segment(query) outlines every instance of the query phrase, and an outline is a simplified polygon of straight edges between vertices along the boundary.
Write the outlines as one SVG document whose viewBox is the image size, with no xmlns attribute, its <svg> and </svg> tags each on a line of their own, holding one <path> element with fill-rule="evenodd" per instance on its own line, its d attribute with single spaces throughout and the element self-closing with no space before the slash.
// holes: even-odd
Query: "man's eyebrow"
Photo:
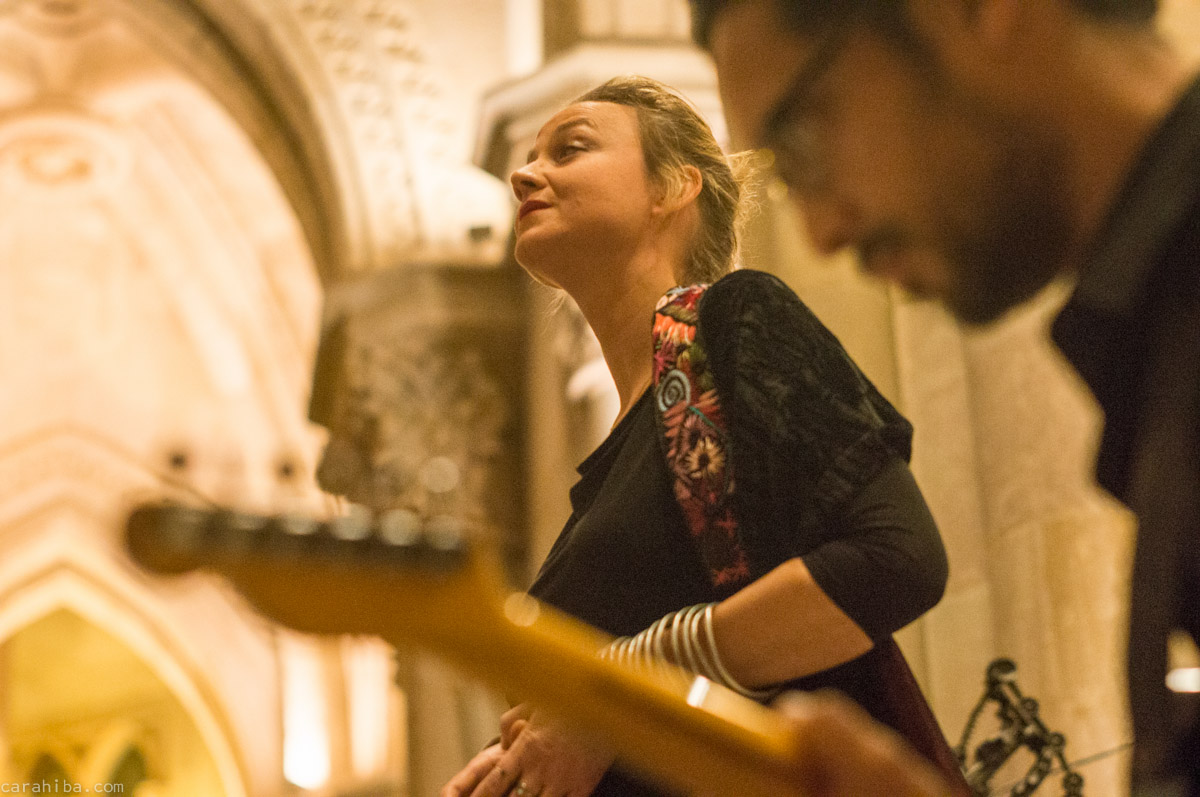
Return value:
<svg viewBox="0 0 1200 797">
<path fill-rule="evenodd" d="M 551 135 L 554 136 L 560 135 L 563 131 L 576 127 L 582 126 L 595 128 L 593 123 L 588 117 L 576 117 L 565 122 L 556 127 Z M 537 159 L 537 149 L 530 149 L 527 155 L 526 164 L 530 163 Z"/>
<path fill-rule="evenodd" d="M 807 76 L 802 69 L 800 74 L 791 81 L 767 115 L 754 141 L 750 142 L 750 146 L 754 148 L 771 147 L 786 128 L 789 120 L 807 99 L 803 93 Z"/>
<path fill-rule="evenodd" d="M 752 147 L 770 146 L 786 127 L 791 116 L 808 102 L 813 85 L 832 64 L 849 34 L 849 29 L 839 28 L 824 36 L 809 59 L 789 81 L 786 88 L 776 100 L 776 104 L 768 113 L 758 134 L 758 140 L 750 143 Z"/>
</svg>

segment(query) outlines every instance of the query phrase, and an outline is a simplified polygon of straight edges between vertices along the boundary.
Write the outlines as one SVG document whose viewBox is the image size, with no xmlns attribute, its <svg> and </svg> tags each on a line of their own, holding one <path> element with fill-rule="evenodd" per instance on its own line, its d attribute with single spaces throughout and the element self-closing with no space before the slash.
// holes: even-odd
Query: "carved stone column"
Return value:
<svg viewBox="0 0 1200 797">
<path fill-rule="evenodd" d="M 318 359 L 311 410 L 312 418 L 329 429 L 329 441 L 317 475 L 323 487 L 373 511 L 404 509 L 422 517 L 448 515 L 459 518 L 485 537 L 495 540 L 511 573 L 526 560 L 525 497 L 520 485 L 523 459 L 524 300 L 516 270 L 419 267 L 341 284 L 327 299 L 327 322 Z M 402 649 L 398 677 L 408 705 L 409 793 L 433 794 L 493 732 L 501 706 L 486 693 L 450 673 L 427 654 Z"/>
<path fill-rule="evenodd" d="M 584 43 L 643 42 L 660 45 L 664 43 L 687 44 L 690 40 L 690 17 L 686 4 L 677 0 L 543 0 L 544 38 L 544 50 L 547 58 L 552 58 Z"/>
</svg>

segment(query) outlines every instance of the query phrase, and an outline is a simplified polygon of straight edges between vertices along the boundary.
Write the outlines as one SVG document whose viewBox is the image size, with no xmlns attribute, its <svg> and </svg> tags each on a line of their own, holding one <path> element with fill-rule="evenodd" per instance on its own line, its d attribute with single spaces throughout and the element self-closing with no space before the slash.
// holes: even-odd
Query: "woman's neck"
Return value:
<svg viewBox="0 0 1200 797">
<path fill-rule="evenodd" d="M 616 421 L 624 417 L 651 383 L 653 350 L 652 327 L 653 312 L 657 300 L 675 284 L 671 268 L 626 269 L 627 279 L 607 282 L 586 293 L 575 291 L 572 295 L 599 341 L 602 353 L 616 386 L 621 408 Z"/>
</svg>

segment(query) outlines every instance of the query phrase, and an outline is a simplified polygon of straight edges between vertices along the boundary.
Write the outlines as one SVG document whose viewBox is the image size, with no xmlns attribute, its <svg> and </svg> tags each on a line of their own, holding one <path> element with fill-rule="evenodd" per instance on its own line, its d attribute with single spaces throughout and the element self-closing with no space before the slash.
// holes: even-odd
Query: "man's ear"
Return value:
<svg viewBox="0 0 1200 797">
<path fill-rule="evenodd" d="M 703 187 L 703 178 L 701 172 L 696 166 L 688 164 L 672 169 L 671 174 L 667 176 L 658 208 L 664 215 L 672 214 L 686 207 L 695 201 Z"/>
</svg>

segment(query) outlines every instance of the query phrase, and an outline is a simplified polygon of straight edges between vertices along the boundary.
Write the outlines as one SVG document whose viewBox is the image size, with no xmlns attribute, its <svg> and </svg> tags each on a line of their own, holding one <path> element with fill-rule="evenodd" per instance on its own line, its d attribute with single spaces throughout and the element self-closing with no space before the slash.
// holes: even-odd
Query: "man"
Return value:
<svg viewBox="0 0 1200 797">
<path fill-rule="evenodd" d="M 1134 509 L 1140 524 L 1133 576 L 1129 657 L 1130 692 L 1135 734 L 1134 787 L 1138 795 L 1200 795 L 1200 732 L 1165 687 L 1167 636 L 1173 628 L 1200 636 L 1200 323 L 1200 84 L 1153 29 L 1157 0 L 693 0 L 696 39 L 713 54 L 734 144 L 769 148 L 816 245 L 825 252 L 853 246 L 866 270 L 898 282 L 917 294 L 937 296 L 959 317 L 974 324 L 993 320 L 1061 274 L 1077 276 L 1077 289 L 1053 325 L 1053 339 L 1094 391 L 1107 417 L 1096 469 L 1099 483 Z"/>
</svg>

